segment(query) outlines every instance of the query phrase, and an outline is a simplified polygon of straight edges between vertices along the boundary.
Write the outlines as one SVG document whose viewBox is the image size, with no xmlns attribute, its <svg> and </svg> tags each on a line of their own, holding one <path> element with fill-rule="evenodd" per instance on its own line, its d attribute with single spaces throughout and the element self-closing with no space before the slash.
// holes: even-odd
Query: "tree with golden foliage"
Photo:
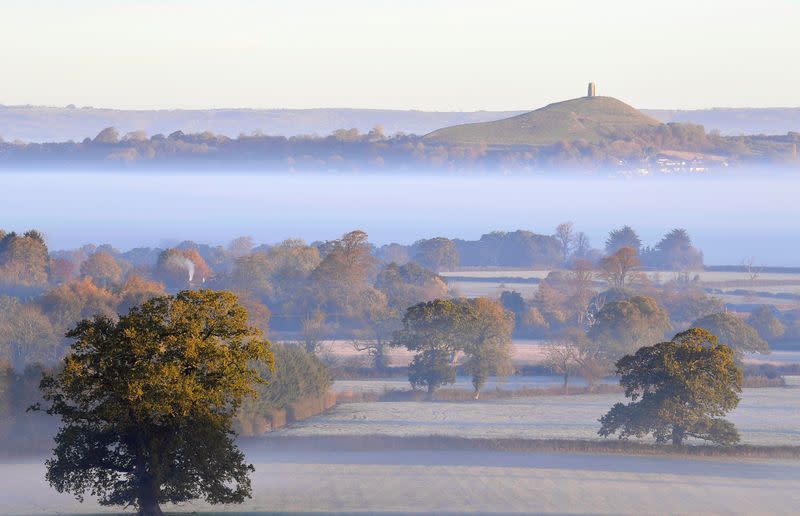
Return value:
<svg viewBox="0 0 800 516">
<path fill-rule="evenodd" d="M 118 295 L 119 299 L 118 312 L 124 314 L 133 307 L 137 306 L 154 297 L 162 296 L 167 293 L 162 283 L 148 280 L 137 274 L 132 274 L 127 279 L 121 288 Z"/>
<path fill-rule="evenodd" d="M 46 292 L 38 299 L 38 303 L 51 320 L 57 331 L 63 335 L 67 328 L 82 318 L 88 318 L 98 314 L 112 316 L 116 313 L 117 299 L 113 293 L 94 284 L 91 278 L 86 277 L 81 279 L 76 279 L 60 285 Z"/>
<path fill-rule="evenodd" d="M 689 437 L 705 440 L 724 445 L 734 444 L 740 440 L 734 425 L 721 417 L 738 405 L 742 382 L 742 373 L 735 363 L 733 349 L 720 343 L 715 336 L 703 329 L 693 328 L 675 336 L 671 341 L 642 347 L 634 354 L 625 356 L 616 363 L 621 385 L 625 388 L 625 395 L 632 400 L 629 404 L 617 403 L 601 420 L 600 436 L 606 437 L 618 432 L 621 439 L 632 437 L 640 438 L 651 433 L 659 443 L 671 441 L 675 445 L 680 445 Z"/>
<path fill-rule="evenodd" d="M 722 312 L 708 315 L 698 319 L 691 324 L 692 327 L 704 329 L 718 338 L 722 342 L 734 349 L 738 359 L 742 353 L 759 353 L 766 354 L 770 352 L 768 343 L 760 337 L 756 330 L 744 320 L 729 312 Z"/>
<path fill-rule="evenodd" d="M 81 264 L 80 271 L 82 276 L 89 277 L 100 287 L 107 287 L 118 284 L 122 277 L 122 270 L 118 263 L 110 253 L 103 251 L 98 251 L 91 255 L 86 261 Z"/>
<path fill-rule="evenodd" d="M 600 264 L 600 272 L 611 288 L 624 289 L 630 278 L 631 273 L 640 265 L 637 251 L 631 247 L 622 247 L 613 254 L 604 258 Z"/>
<path fill-rule="evenodd" d="M 21 235 L 12 232 L 0 234 L 0 282 L 12 285 L 30 287 L 40 287 L 46 285 L 48 281 L 48 273 L 49 259 L 48 250 L 43 236 L 39 231 L 31 230 Z"/>
<path fill-rule="evenodd" d="M 259 363 L 273 368 L 273 356 L 260 331 L 247 324 L 248 314 L 232 293 L 200 290 L 153 298 L 116 320 L 101 315 L 78 323 L 67 335 L 74 341 L 62 372 L 44 376 L 41 386 L 49 414 L 61 417 L 61 426 L 55 438 L 54 456 L 46 461 L 48 482 L 60 492 L 72 492 L 80 501 L 86 492 L 98 497 L 100 505 L 136 506 L 140 515 L 162 515 L 159 505 L 203 498 L 210 503 L 240 503 L 252 493 L 248 474 L 254 470 L 234 443 L 231 429 L 234 418 L 244 398 L 255 393 L 254 386 L 264 381 L 257 369 Z"/>
<path fill-rule="evenodd" d="M 660 341 L 672 328 L 667 311 L 656 302 L 653 298 L 641 296 L 636 296 L 605 304 L 596 315 L 593 323 L 588 332 L 589 337 L 600 345 L 604 355 L 612 361 L 627 353 L 631 353 L 643 345 Z"/>
<path fill-rule="evenodd" d="M 471 319 L 468 323 L 462 348 L 466 358 L 463 369 L 472 376 L 472 382 L 474 389 L 474 398 L 478 399 L 481 390 L 489 376 L 506 377 L 514 371 L 511 361 L 511 339 L 515 323 L 514 314 L 503 307 L 499 301 L 486 298 L 479 298 L 469 301 L 469 307 L 471 311 Z"/>
</svg>

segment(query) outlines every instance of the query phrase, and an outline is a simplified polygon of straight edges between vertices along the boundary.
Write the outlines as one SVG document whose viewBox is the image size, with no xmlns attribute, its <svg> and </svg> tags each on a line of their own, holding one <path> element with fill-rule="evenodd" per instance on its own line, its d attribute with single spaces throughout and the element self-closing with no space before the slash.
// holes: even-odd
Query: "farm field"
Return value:
<svg viewBox="0 0 800 516">
<path fill-rule="evenodd" d="M 362 379 L 350 380 L 335 380 L 333 390 L 338 393 L 347 392 L 372 392 L 381 393 L 388 390 L 407 390 L 411 388 L 407 379 L 403 377 Z M 531 376 L 524 376 L 520 375 L 501 379 L 490 376 L 481 392 L 491 391 L 495 389 L 510 390 L 516 390 L 528 388 L 540 388 L 561 387 L 563 383 L 562 377 L 549 375 Z M 447 388 L 461 389 L 471 391 L 473 388 L 470 377 L 458 376 L 454 384 L 449 384 Z M 583 379 L 570 377 L 569 382 L 569 387 L 585 387 L 586 383 Z M 618 384 L 617 379 L 609 378 L 602 383 Z"/>
<path fill-rule="evenodd" d="M 447 282 L 452 294 L 457 296 L 470 297 L 499 297 L 502 292 L 507 290 L 519 292 L 525 298 L 531 298 L 535 295 L 538 288 L 538 284 L 499 281 L 495 282 L 489 281 L 454 281 L 448 280 Z"/>
<path fill-rule="evenodd" d="M 278 431 L 280 435 L 305 436 L 359 435 L 421 436 L 438 435 L 479 438 L 574 439 L 598 439 L 599 419 L 614 403 L 625 400 L 622 394 L 584 394 L 545 396 L 515 399 L 453 403 L 449 402 L 375 402 L 343 404 L 326 413 Z M 800 388 L 766 388 L 762 389 L 745 389 L 740 405 L 727 416 L 737 426 L 744 444 L 763 445 L 800 445 Z"/>
<path fill-rule="evenodd" d="M 247 459 L 254 462 L 253 498 L 240 505 L 214 506 L 198 503 L 164 507 L 165 511 L 185 513 L 211 513 L 272 514 L 333 512 L 384 514 L 445 514 L 468 513 L 494 514 L 533 513 L 568 514 L 667 514 L 682 513 L 705 514 L 789 514 L 800 502 L 800 463 L 779 460 L 713 459 L 477 451 L 411 450 L 396 452 L 359 452 L 330 450 L 250 452 Z M 0 464 L 0 493 L 4 514 L 54 514 L 120 513 L 118 509 L 102 508 L 90 497 L 82 504 L 65 494 L 58 494 L 46 485 L 42 464 Z"/>
<path fill-rule="evenodd" d="M 439 273 L 444 277 L 454 277 L 483 279 L 492 278 L 505 278 L 544 279 L 550 273 L 550 269 L 521 269 L 505 268 L 499 269 L 481 268 L 483 269 L 447 271 Z M 692 277 L 699 276 L 701 281 L 708 283 L 715 283 L 737 281 L 750 282 L 750 275 L 745 272 L 727 271 L 692 271 L 688 274 Z M 782 282 L 795 283 L 800 282 L 800 272 L 759 272 L 756 281 L 773 282 Z M 680 273 L 673 271 L 648 271 L 647 275 L 653 280 L 658 279 L 665 281 L 679 277 Z"/>
<path fill-rule="evenodd" d="M 516 366 L 541 364 L 545 358 L 547 340 L 515 338 L 512 342 L 512 361 Z M 366 352 L 355 351 L 351 341 L 345 340 L 332 340 L 324 343 L 322 347 L 322 354 L 331 362 L 344 361 L 352 364 L 365 366 L 369 364 L 369 358 Z M 762 363 L 800 363 L 800 351 L 789 351 L 777 350 L 767 354 L 748 354 L 744 357 L 745 362 Z M 393 366 L 407 366 L 413 358 L 413 353 L 401 348 L 393 348 L 388 351 L 389 363 Z"/>
<path fill-rule="evenodd" d="M 506 268 L 498 269 L 483 268 L 478 270 L 461 270 L 440 272 L 442 277 L 457 277 L 482 279 L 493 278 L 506 278 L 543 279 L 549 274 L 550 269 L 535 270 Z M 707 283 L 732 282 L 750 282 L 750 275 L 744 272 L 728 271 L 691 271 L 690 277 L 699 276 L 700 280 Z M 757 275 L 757 281 L 774 282 L 784 282 L 795 283 L 800 282 L 800 273 L 793 272 L 789 273 L 762 272 Z M 666 281 L 681 274 L 674 271 L 648 271 L 647 275 L 652 279 L 658 279 Z"/>
<path fill-rule="evenodd" d="M 354 365 L 367 365 L 369 362 L 367 353 L 355 350 L 350 340 L 331 340 L 322 343 L 322 355 L 332 362 L 345 361 Z M 512 360 L 516 365 L 539 364 L 544 360 L 545 354 L 544 345 L 546 341 L 534 339 L 514 339 L 512 343 Z M 393 366 L 407 366 L 415 354 L 403 348 L 393 348 L 388 351 L 389 364 Z"/>
<path fill-rule="evenodd" d="M 706 288 L 724 289 L 725 293 L 717 294 L 725 303 L 740 304 L 771 304 L 781 309 L 789 309 L 800 306 L 800 301 L 796 300 L 762 296 L 744 296 L 731 293 L 735 290 L 743 289 L 774 294 L 800 294 L 800 273 L 759 273 L 756 280 L 752 281 L 748 273 L 740 272 L 699 271 L 690 273 L 691 278 L 697 276 Z M 453 271 L 439 273 L 448 280 L 448 284 L 456 294 L 472 297 L 481 296 L 498 297 L 503 290 L 513 290 L 519 292 L 526 298 L 534 297 L 538 284 L 514 281 L 515 278 L 530 279 L 543 279 L 548 275 L 548 270 L 483 269 L 479 270 Z M 679 277 L 679 273 L 672 271 L 653 271 L 645 273 L 654 282 L 663 282 Z M 595 288 L 599 291 L 603 288 L 599 285 Z"/>
</svg>

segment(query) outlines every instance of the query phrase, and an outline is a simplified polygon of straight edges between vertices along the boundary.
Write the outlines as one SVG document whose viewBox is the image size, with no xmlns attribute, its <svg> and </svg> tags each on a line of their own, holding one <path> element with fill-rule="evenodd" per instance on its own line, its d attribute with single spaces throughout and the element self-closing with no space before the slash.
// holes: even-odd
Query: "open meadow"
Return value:
<svg viewBox="0 0 800 516">
<path fill-rule="evenodd" d="M 800 463 L 782 460 L 712 459 L 483 451 L 410 450 L 400 451 L 301 450 L 261 450 L 249 449 L 247 459 L 254 462 L 253 497 L 240 505 L 212 506 L 201 503 L 187 503 L 179 507 L 165 506 L 166 511 L 184 513 L 299 514 L 322 513 L 416 514 L 650 514 L 654 513 L 735 514 L 790 514 L 800 503 Z M 59 494 L 46 485 L 41 463 L 0 463 L 0 494 L 4 515 L 54 515 L 122 512 L 100 506 L 89 497 L 83 505 L 68 495 Z"/>
<path fill-rule="evenodd" d="M 702 287 L 725 302 L 731 304 L 764 304 L 773 305 L 782 310 L 786 310 L 800 307 L 800 273 L 792 272 L 759 272 L 755 266 L 752 273 L 733 271 L 690 271 L 689 278 L 698 278 Z M 549 270 L 507 269 L 480 268 L 439 273 L 446 279 L 449 286 L 456 294 L 468 297 L 498 297 L 504 290 L 517 291 L 525 298 L 532 298 L 536 293 L 539 281 L 547 277 Z M 652 282 L 660 283 L 679 278 L 681 273 L 670 271 L 649 271 L 645 273 Z M 606 288 L 605 284 L 598 282 L 594 289 L 600 292 Z M 741 291 L 751 292 L 746 294 Z"/>
<path fill-rule="evenodd" d="M 341 404 L 328 412 L 278 431 L 279 435 L 296 436 L 373 435 L 388 435 L 400 437 L 442 435 L 472 438 L 571 439 L 601 439 L 597 434 L 599 427 L 598 419 L 616 402 L 624 401 L 624 395 L 620 394 L 595 394 L 553 395 L 501 400 L 462 402 L 376 402 Z M 745 389 L 739 406 L 727 416 L 740 431 L 742 444 L 763 445 L 800 445 L 800 388 L 781 388 Z"/>
</svg>

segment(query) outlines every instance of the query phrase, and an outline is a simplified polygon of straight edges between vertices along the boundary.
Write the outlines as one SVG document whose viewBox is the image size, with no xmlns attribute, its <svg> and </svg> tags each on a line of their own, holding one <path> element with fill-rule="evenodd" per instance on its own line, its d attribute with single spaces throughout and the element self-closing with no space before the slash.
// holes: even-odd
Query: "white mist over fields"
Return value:
<svg viewBox="0 0 800 516">
<path fill-rule="evenodd" d="M 601 248 L 609 230 L 626 224 L 635 227 L 646 245 L 653 245 L 671 228 L 684 226 L 704 253 L 706 264 L 738 264 L 753 255 L 760 264 L 776 266 L 800 266 L 800 228 L 799 177 L 762 171 L 728 178 L 722 175 L 620 178 L 579 175 L 531 177 L 489 175 L 329 174 L 314 174 L 131 172 L 23 172 L 0 172 L 0 225 L 7 230 L 39 229 L 45 232 L 50 249 L 75 247 L 87 243 L 109 243 L 120 248 L 162 245 L 188 239 L 206 243 L 226 243 L 236 236 L 250 235 L 259 243 L 276 242 L 292 236 L 310 241 L 332 239 L 356 227 L 367 231 L 375 244 L 406 243 L 433 236 L 474 239 L 489 231 L 527 229 L 548 235 L 558 223 L 571 219 L 578 230 L 588 233 L 594 246 Z"/>
</svg>

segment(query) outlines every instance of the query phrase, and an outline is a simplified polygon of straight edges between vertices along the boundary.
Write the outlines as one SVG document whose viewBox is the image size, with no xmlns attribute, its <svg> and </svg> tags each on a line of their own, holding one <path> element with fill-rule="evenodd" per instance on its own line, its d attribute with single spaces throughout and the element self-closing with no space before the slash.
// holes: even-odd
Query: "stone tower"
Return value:
<svg viewBox="0 0 800 516">
<path fill-rule="evenodd" d="M 590 97 L 595 97 L 596 95 L 596 87 L 594 82 L 590 82 L 588 85 L 588 91 L 587 96 Z"/>
</svg>

